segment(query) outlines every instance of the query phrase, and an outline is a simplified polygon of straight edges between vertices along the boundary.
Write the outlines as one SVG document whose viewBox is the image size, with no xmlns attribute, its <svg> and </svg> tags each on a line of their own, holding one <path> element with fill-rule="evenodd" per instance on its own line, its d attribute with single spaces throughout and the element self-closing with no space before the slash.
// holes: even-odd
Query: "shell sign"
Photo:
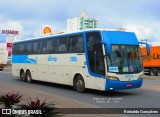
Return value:
<svg viewBox="0 0 160 117">
<path fill-rule="evenodd" d="M 53 27 L 52 26 L 44 25 L 42 27 L 42 35 L 49 35 L 53 34 Z"/>
<path fill-rule="evenodd" d="M 45 27 L 43 31 L 44 35 L 45 34 L 51 33 L 51 28 L 49 27 Z"/>
</svg>

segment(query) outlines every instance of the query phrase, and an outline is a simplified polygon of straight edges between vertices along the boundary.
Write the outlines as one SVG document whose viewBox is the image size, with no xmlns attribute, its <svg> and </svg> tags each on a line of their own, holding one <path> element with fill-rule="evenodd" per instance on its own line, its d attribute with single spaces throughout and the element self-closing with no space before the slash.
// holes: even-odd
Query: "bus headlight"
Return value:
<svg viewBox="0 0 160 117">
<path fill-rule="evenodd" d="M 113 80 L 120 80 L 116 77 L 112 76 L 107 76 L 108 79 Z"/>
<path fill-rule="evenodd" d="M 140 78 L 144 78 L 144 75 L 143 74 L 138 77 Z"/>
</svg>

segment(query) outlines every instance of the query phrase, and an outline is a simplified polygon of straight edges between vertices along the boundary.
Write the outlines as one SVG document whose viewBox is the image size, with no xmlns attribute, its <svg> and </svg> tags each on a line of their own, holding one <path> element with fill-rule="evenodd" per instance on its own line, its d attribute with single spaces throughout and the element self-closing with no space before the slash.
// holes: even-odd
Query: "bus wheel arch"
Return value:
<svg viewBox="0 0 160 117">
<path fill-rule="evenodd" d="M 74 76 L 73 83 L 73 88 L 77 90 L 77 91 L 82 93 L 85 92 L 85 82 L 83 76 L 81 74 L 77 74 Z"/>
<path fill-rule="evenodd" d="M 26 72 L 26 81 L 30 83 L 34 80 L 32 80 L 32 75 L 29 69 L 27 69 Z"/>
</svg>

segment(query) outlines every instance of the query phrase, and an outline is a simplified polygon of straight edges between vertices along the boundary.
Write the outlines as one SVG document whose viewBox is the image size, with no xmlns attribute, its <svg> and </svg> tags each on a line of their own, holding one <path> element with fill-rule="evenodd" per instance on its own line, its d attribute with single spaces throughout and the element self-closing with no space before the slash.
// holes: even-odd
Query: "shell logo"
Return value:
<svg viewBox="0 0 160 117">
<path fill-rule="evenodd" d="M 43 33 L 46 34 L 50 34 L 52 31 L 50 27 L 46 27 L 43 29 Z"/>
</svg>

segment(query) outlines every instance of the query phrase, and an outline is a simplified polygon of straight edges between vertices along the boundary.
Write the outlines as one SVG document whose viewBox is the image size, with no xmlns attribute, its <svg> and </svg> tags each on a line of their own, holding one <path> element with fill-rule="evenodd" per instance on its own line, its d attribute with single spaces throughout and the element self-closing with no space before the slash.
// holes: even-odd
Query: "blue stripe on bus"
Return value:
<svg viewBox="0 0 160 117">
<path fill-rule="evenodd" d="M 33 59 L 34 58 L 29 58 L 29 56 L 27 55 L 12 55 L 12 63 L 22 63 L 33 64 L 37 64 L 37 57 Z"/>
</svg>

